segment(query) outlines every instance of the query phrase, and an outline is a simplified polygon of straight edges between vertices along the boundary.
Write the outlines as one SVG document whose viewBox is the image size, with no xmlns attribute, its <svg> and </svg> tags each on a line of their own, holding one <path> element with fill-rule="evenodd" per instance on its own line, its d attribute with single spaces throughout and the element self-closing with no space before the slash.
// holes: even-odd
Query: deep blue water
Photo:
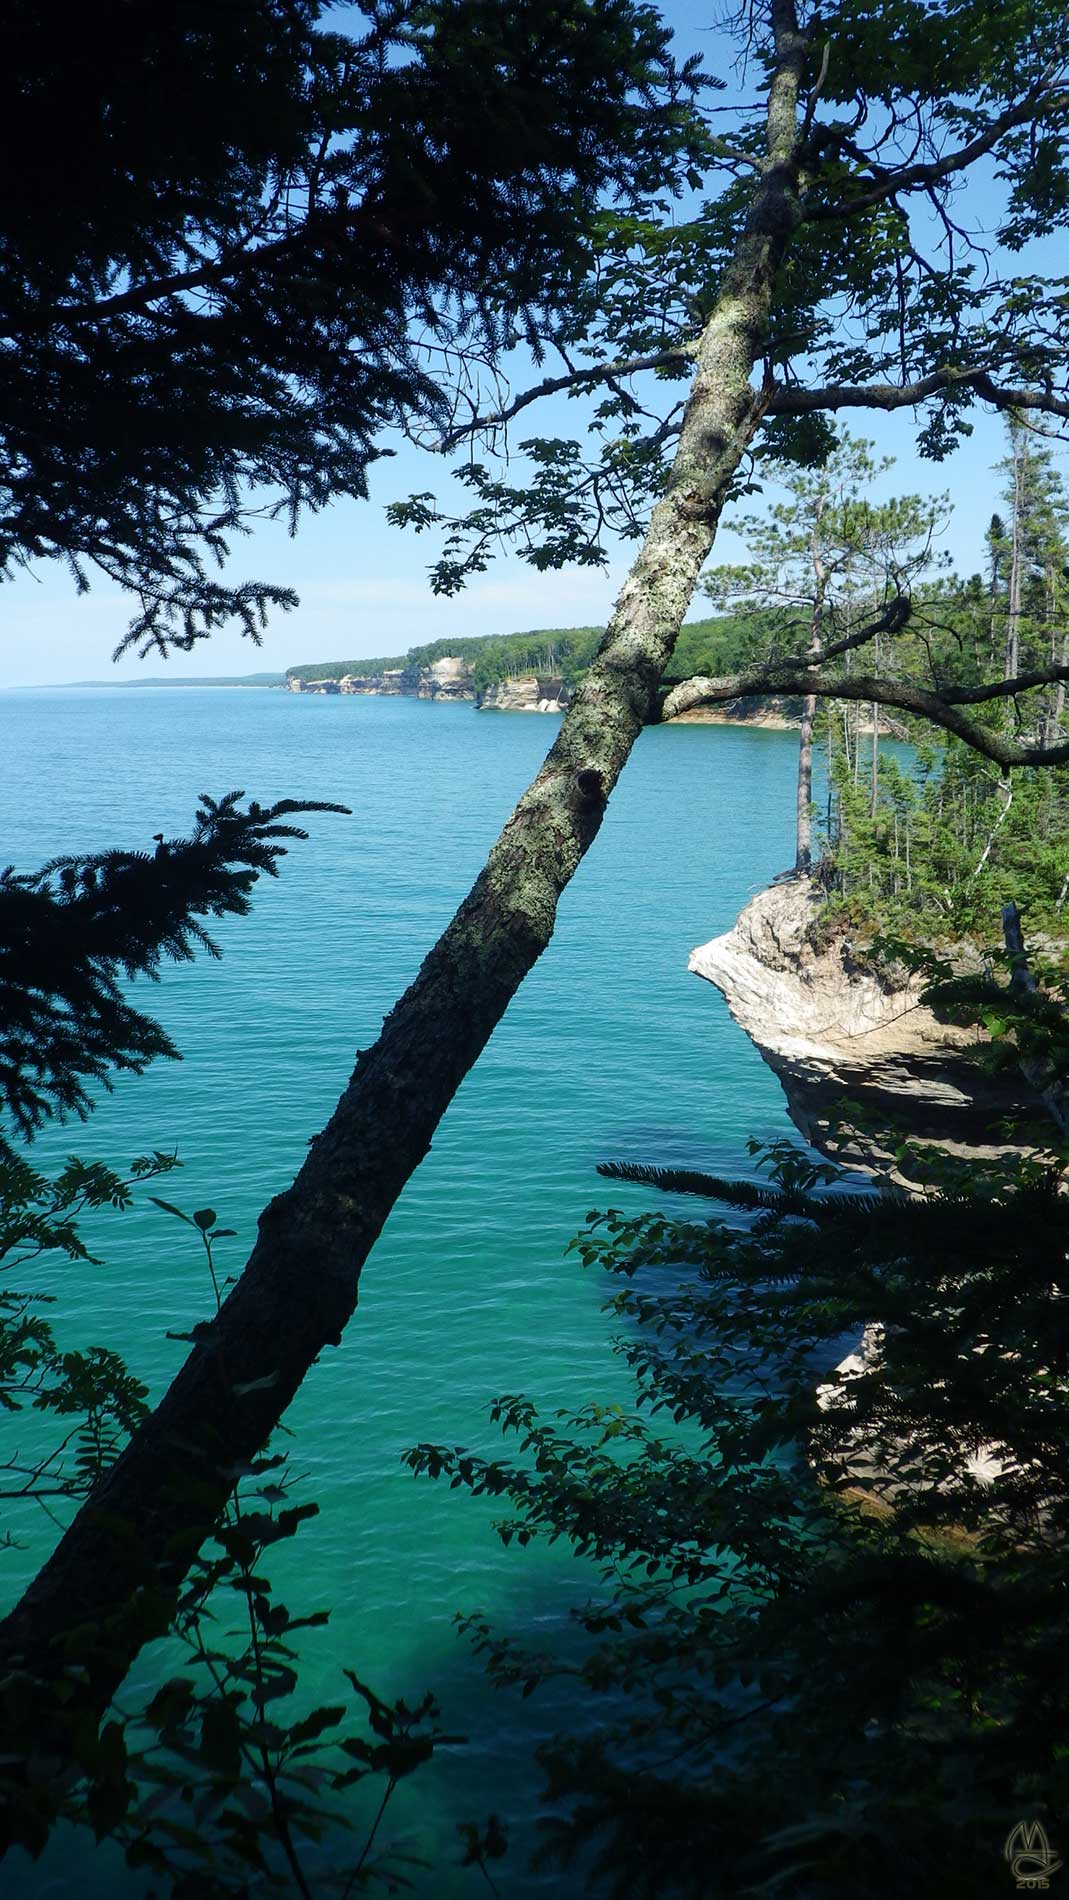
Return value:
<svg viewBox="0 0 1069 1900">
<path fill-rule="evenodd" d="M 477 1873 L 456 1871 L 456 1821 L 501 1812 L 520 1832 L 499 1881 L 509 1896 L 572 1892 L 566 1880 L 529 1875 L 524 1844 L 539 1779 L 529 1757 L 538 1738 L 588 1716 L 563 1690 L 521 1702 L 492 1691 L 451 1626 L 455 1610 L 483 1609 L 505 1627 L 521 1619 L 544 1647 L 565 1639 L 568 1604 L 585 1596 L 592 1575 L 562 1551 L 505 1551 L 490 1530 L 493 1509 L 411 1477 L 398 1462 L 406 1446 L 427 1440 L 497 1448 L 485 1409 L 496 1393 L 526 1392 L 545 1409 L 630 1397 L 598 1283 L 563 1252 L 591 1206 L 648 1204 L 641 1191 L 599 1181 L 594 1163 L 610 1156 L 734 1170 L 747 1165 L 745 1138 L 788 1128 L 780 1090 L 713 990 L 686 972 L 688 949 L 730 926 L 743 901 L 792 859 L 794 739 L 788 733 L 691 725 L 645 732 L 611 801 L 599 839 L 562 902 L 557 935 L 460 1093 L 363 1273 L 360 1307 L 342 1347 L 317 1365 L 290 1414 L 295 1469 L 306 1472 L 323 1509 L 274 1567 L 280 1593 L 294 1610 L 334 1606 L 330 1629 L 307 1638 L 304 1686 L 314 1700 L 338 1700 L 344 1663 L 386 1696 L 437 1690 L 447 1726 L 471 1740 L 415 1779 L 384 1825 L 384 1838 L 434 1863 L 416 1891 L 444 1899 L 486 1892 Z M 286 794 L 345 802 L 354 816 L 316 818 L 275 881 L 258 885 L 252 917 L 219 928 L 224 961 L 168 968 L 161 986 L 140 991 L 185 1055 L 117 1086 L 86 1126 L 51 1133 L 36 1146 L 43 1163 L 71 1151 L 120 1165 L 148 1147 L 177 1146 L 184 1167 L 160 1191 L 189 1210 L 209 1203 L 239 1233 L 222 1265 L 239 1271 L 263 1203 L 291 1178 L 353 1065 L 473 879 L 497 830 L 542 757 L 556 721 L 412 701 L 292 696 L 272 691 L 122 689 L 0 694 L 0 766 L 6 823 L 1 859 L 29 869 L 60 850 L 151 846 L 152 833 L 186 831 L 199 793 L 240 787 L 263 802 Z M 66 1343 L 109 1342 L 157 1393 L 184 1349 L 165 1335 L 208 1313 L 210 1289 L 187 1230 L 145 1204 L 93 1227 L 104 1267 L 41 1271 Z M 140 1891 L 113 1861 L 78 1844 L 7 1873 L 6 1895 L 133 1895 Z M 34 1570 L 53 1532 L 42 1515 L 13 1523 L 23 1547 L 0 1552 L 5 1602 Z M 138 1669 L 143 1682 L 161 1665 L 149 1654 Z"/>
</svg>

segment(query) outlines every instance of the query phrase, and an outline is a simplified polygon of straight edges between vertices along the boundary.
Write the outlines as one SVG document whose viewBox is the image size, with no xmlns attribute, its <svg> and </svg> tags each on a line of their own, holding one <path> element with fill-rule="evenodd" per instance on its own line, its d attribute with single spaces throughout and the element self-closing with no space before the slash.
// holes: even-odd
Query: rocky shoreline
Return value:
<svg viewBox="0 0 1069 1900">
<path fill-rule="evenodd" d="M 370 673 L 348 673 L 339 678 L 307 679 L 293 672 L 286 675 L 284 685 L 289 692 L 325 696 L 371 696 L 404 697 L 446 702 L 471 702 L 477 710 L 563 714 L 571 704 L 573 690 L 562 677 L 530 673 L 513 676 L 479 688 L 470 664 L 460 656 L 444 656 L 428 666 L 398 667 Z M 797 730 L 800 721 L 788 702 L 774 696 L 758 701 L 735 701 L 718 708 L 700 708 L 665 723 L 731 724 L 778 731 Z M 881 730 L 900 738 L 905 732 L 895 721 L 881 718 Z M 871 732 L 871 726 L 861 722 L 858 729 L 863 734 Z"/>
<path fill-rule="evenodd" d="M 688 968 L 720 990 L 733 1017 L 780 1080 L 792 1120 L 807 1141 L 842 1164 L 905 1185 L 916 1185 L 901 1173 L 896 1141 L 907 1136 L 958 1158 L 1008 1159 L 1022 1152 L 1022 1144 L 998 1139 L 996 1128 L 1008 1115 L 1043 1121 L 1048 1103 L 1021 1075 L 986 1073 L 973 1059 L 982 1032 L 941 1023 L 920 999 L 921 979 L 903 972 L 895 982 L 868 967 L 846 933 L 825 942 L 813 930 L 822 899 L 808 879 L 792 878 L 759 893 L 743 910 L 730 931 L 691 952 Z"/>
<path fill-rule="evenodd" d="M 791 701 L 774 696 L 763 699 L 733 700 L 718 706 L 697 707 L 687 712 L 678 714 L 664 722 L 672 724 L 729 724 L 776 731 L 798 731 L 801 722 L 797 712 L 790 710 Z M 881 710 L 879 717 L 879 736 L 902 741 L 908 740 L 908 730 L 902 722 Z M 871 738 L 873 730 L 872 716 L 861 709 L 852 725 L 854 737 Z"/>
<path fill-rule="evenodd" d="M 284 684 L 289 692 L 319 695 L 410 697 L 425 700 L 472 703 L 477 710 L 517 712 L 564 713 L 571 703 L 572 689 L 560 675 L 519 674 L 479 688 L 473 671 L 460 656 L 445 656 L 428 666 L 389 669 L 372 673 L 348 673 L 337 679 L 306 679 L 298 674 L 287 674 Z M 759 701 L 733 702 L 723 707 L 698 709 L 666 723 L 693 724 L 728 724 L 780 731 L 797 730 L 799 719 L 784 701 L 774 698 Z"/>
<path fill-rule="evenodd" d="M 286 675 L 286 689 L 290 692 L 333 696 L 338 695 L 407 697 L 444 702 L 470 702 L 479 710 L 562 713 L 571 702 L 571 691 L 562 678 L 525 675 L 497 682 L 484 689 L 477 688 L 472 670 L 461 657 L 446 655 L 428 666 L 390 669 L 377 673 L 344 675 L 339 679 L 307 680 L 296 674 Z"/>
<path fill-rule="evenodd" d="M 559 676 L 520 674 L 481 688 L 476 685 L 474 673 L 465 660 L 457 656 L 445 656 L 429 666 L 386 669 L 376 673 L 349 673 L 337 679 L 306 679 L 298 674 L 286 674 L 283 687 L 290 692 L 323 696 L 372 696 L 405 697 L 444 702 L 470 702 L 476 710 L 560 714 L 570 707 L 573 689 Z M 774 698 L 758 701 L 736 701 L 717 708 L 699 708 L 666 722 L 673 724 L 723 724 L 778 731 L 797 731 L 800 720 L 784 700 Z M 904 737 L 904 730 L 896 721 L 881 718 L 881 730 L 893 737 Z M 871 733 L 871 725 L 861 721 L 857 729 L 863 736 Z"/>
</svg>

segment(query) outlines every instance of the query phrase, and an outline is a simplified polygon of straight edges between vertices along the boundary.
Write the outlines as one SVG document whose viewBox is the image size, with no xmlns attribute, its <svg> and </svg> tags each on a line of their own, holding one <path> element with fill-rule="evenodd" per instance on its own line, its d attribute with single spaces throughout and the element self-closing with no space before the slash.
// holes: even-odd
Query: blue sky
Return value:
<svg viewBox="0 0 1069 1900">
<path fill-rule="evenodd" d="M 219 633 L 187 655 L 174 654 L 165 666 L 169 677 L 253 672 L 328 659 L 349 659 L 403 652 L 410 644 L 457 634 L 493 634 L 534 627 L 596 624 L 606 620 L 634 549 L 621 545 L 604 575 L 588 569 L 541 575 L 513 557 L 502 557 L 455 600 L 434 598 L 425 571 L 436 550 L 429 539 L 389 527 L 384 505 L 415 490 L 432 489 L 447 497 L 450 485 L 444 461 L 403 441 L 371 469 L 370 500 L 340 503 L 303 522 L 294 540 L 281 524 L 258 524 L 253 535 L 237 544 L 231 572 L 293 585 L 301 598 L 298 610 L 274 618 L 259 649 L 236 633 Z M 111 654 L 131 615 L 130 603 L 102 577 L 87 596 L 77 597 L 66 572 L 58 563 L 43 563 L 7 584 L 0 650 L 0 687 L 98 678 L 130 679 L 163 671 L 159 657 L 111 664 Z M 1001 421 L 976 411 L 974 435 L 953 459 L 939 466 L 918 460 L 913 449 L 914 420 L 906 414 L 888 418 L 858 412 L 851 420 L 852 433 L 874 440 L 879 452 L 896 457 L 896 466 L 881 484 L 882 493 L 950 494 L 953 511 L 944 540 L 961 572 L 982 567 L 984 530 L 996 501 L 997 478 L 989 471 L 1005 451 Z M 729 84 L 723 100 L 754 95 L 732 68 L 724 37 L 695 23 L 709 17 L 707 10 L 677 0 L 662 9 L 675 31 L 681 52 L 699 50 Z M 532 413 L 529 433 L 573 433 L 578 411 L 562 401 Z M 713 559 L 738 559 L 742 550 L 726 517 Z M 517 368 L 517 388 L 529 378 L 523 362 Z M 697 598 L 691 617 L 700 617 L 705 604 Z"/>
<path fill-rule="evenodd" d="M 47 684 L 87 679 L 248 673 L 328 659 L 348 659 L 403 652 L 410 645 L 451 635 L 494 634 L 535 627 L 599 624 L 606 620 L 633 553 L 622 546 L 606 575 L 587 569 L 541 575 L 514 558 L 501 558 L 454 600 L 435 599 L 426 577 L 432 542 L 388 526 L 384 504 L 415 489 L 441 485 L 442 464 L 403 443 L 395 456 L 372 469 L 370 501 L 339 504 L 304 522 L 293 540 L 281 526 L 260 525 L 237 549 L 233 570 L 293 585 L 302 603 L 292 614 L 275 616 L 259 649 L 235 633 L 220 632 L 187 655 L 175 654 L 165 663 L 128 658 L 113 667 L 110 656 L 132 613 L 126 597 L 103 580 L 80 598 L 60 565 L 44 563 L 6 585 L 4 629 L 0 643 L 0 686 Z M 979 571 L 983 561 L 983 535 L 994 504 L 996 480 L 988 471 L 1004 452 L 1002 428 L 995 417 L 977 417 L 976 432 L 964 450 L 942 465 L 920 462 L 913 453 L 910 418 L 858 418 L 853 432 L 876 441 L 880 452 L 898 457 L 895 469 L 880 483 L 884 492 L 950 493 L 954 510 L 944 540 L 961 572 Z M 724 524 L 713 559 L 740 559 L 741 545 Z M 709 608 L 697 597 L 691 619 Z"/>
</svg>

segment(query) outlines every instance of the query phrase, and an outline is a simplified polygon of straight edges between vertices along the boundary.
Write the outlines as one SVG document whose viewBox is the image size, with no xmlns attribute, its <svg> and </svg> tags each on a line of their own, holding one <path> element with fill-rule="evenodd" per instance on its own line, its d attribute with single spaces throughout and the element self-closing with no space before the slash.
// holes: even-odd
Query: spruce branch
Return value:
<svg viewBox="0 0 1069 1900">
<path fill-rule="evenodd" d="M 141 1072 L 158 1055 L 177 1058 L 178 1051 L 159 1024 L 127 1003 L 119 978 L 158 977 L 162 960 L 190 961 L 198 948 L 217 958 L 221 952 L 201 920 L 248 913 L 253 885 L 261 875 L 276 876 L 289 841 L 309 835 L 293 818 L 312 812 L 348 812 L 336 803 L 282 799 L 267 807 L 253 801 L 243 810 L 239 790 L 217 800 L 202 796 L 190 837 L 169 840 L 157 833 L 155 852 L 114 850 L 56 857 L 34 873 L 0 872 L 0 1106 L 21 1138 L 29 1140 L 48 1118 L 85 1117 L 92 1106 L 87 1083 L 109 1089 L 111 1071 Z"/>
</svg>

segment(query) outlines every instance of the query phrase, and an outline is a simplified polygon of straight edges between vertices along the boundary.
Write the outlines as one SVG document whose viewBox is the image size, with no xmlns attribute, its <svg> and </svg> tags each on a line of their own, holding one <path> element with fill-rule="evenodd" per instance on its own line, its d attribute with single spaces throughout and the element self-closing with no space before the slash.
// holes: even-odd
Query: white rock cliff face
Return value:
<svg viewBox="0 0 1069 1900">
<path fill-rule="evenodd" d="M 422 699 L 449 700 L 471 700 L 475 697 L 472 673 L 464 660 L 455 656 L 446 656 L 419 670 L 417 696 Z"/>
<path fill-rule="evenodd" d="M 377 673 L 343 675 L 339 682 L 332 679 L 307 681 L 298 675 L 287 675 L 286 686 L 290 692 L 366 696 L 403 696 L 436 701 L 468 701 L 483 709 L 561 713 L 570 705 L 571 691 L 561 678 L 526 676 L 499 682 L 481 692 L 476 690 L 474 676 L 466 660 L 456 656 L 444 656 L 428 666 L 390 669 Z"/>
<path fill-rule="evenodd" d="M 571 698 L 570 690 L 560 678 L 521 677 L 495 683 L 480 694 L 478 702 L 480 709 L 487 710 L 546 712 L 558 713 L 566 710 Z"/>
<path fill-rule="evenodd" d="M 870 1134 L 868 1120 L 956 1154 L 990 1157 L 1019 1151 L 1002 1140 L 995 1125 L 1011 1112 L 1042 1116 L 1042 1103 L 1022 1079 L 987 1076 L 970 1057 L 979 1033 L 942 1024 L 920 1000 L 921 980 L 904 976 L 897 987 L 858 965 L 848 938 L 839 937 L 826 948 L 816 950 L 807 937 L 819 909 L 820 897 L 808 880 L 794 879 L 759 893 L 743 910 L 732 930 L 691 952 L 688 968 L 720 989 L 732 1014 L 782 1082 L 791 1118 L 805 1138 L 843 1163 L 900 1179 L 894 1160 L 895 1139 Z"/>
</svg>

